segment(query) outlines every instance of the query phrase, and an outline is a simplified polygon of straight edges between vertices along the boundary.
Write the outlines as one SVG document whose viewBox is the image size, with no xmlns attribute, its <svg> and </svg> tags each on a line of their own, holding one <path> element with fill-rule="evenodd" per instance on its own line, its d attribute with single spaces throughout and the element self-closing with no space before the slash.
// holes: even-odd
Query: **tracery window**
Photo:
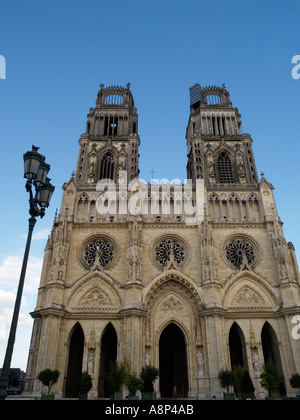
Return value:
<svg viewBox="0 0 300 420">
<path fill-rule="evenodd" d="M 100 170 L 100 178 L 98 179 L 114 179 L 114 165 L 115 163 L 114 158 L 111 152 L 107 152 L 103 157 L 101 161 Z"/>
<path fill-rule="evenodd" d="M 107 95 L 104 100 L 104 104 L 107 105 L 123 105 L 123 96 L 118 94 L 110 94 L 112 95 Z"/>
<path fill-rule="evenodd" d="M 185 258 L 185 247 L 183 243 L 179 239 L 175 238 L 167 238 L 162 240 L 156 245 L 155 250 L 155 258 L 159 265 L 166 266 L 170 260 L 171 254 L 173 254 L 174 260 L 178 265 L 182 264 Z"/>
<path fill-rule="evenodd" d="M 115 253 L 114 245 L 106 238 L 98 238 L 92 240 L 85 245 L 83 252 L 83 262 L 86 267 L 92 267 L 96 264 L 99 264 L 101 267 L 106 268 L 110 265 L 113 260 Z"/>
<path fill-rule="evenodd" d="M 249 239 L 245 237 L 236 237 L 231 239 L 226 243 L 225 248 L 225 254 L 227 262 L 232 266 L 236 268 L 240 268 L 243 262 L 243 261 L 247 262 L 250 267 L 254 266 L 257 260 L 258 256 L 258 250 L 256 245 Z"/>
<path fill-rule="evenodd" d="M 231 161 L 227 153 L 226 152 L 222 152 L 219 156 L 217 164 L 218 166 L 219 182 L 222 183 L 233 183 L 234 181 L 234 177 L 232 165 Z"/>
</svg>

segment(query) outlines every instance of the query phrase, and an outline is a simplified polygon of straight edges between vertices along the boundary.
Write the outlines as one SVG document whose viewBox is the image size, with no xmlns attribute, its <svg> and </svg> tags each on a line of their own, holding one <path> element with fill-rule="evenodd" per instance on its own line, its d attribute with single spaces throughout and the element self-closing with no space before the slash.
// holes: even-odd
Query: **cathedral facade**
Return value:
<svg viewBox="0 0 300 420">
<path fill-rule="evenodd" d="M 77 396 L 78 379 L 82 371 L 89 371 L 93 381 L 90 399 L 109 396 L 107 377 L 109 362 L 128 360 L 133 373 L 139 374 L 142 368 L 149 364 L 159 369 L 159 376 L 154 385 L 158 396 L 171 397 L 175 385 L 178 397 L 209 398 L 222 396 L 218 375 L 221 369 L 230 369 L 239 364 L 246 367 L 253 381 L 257 398 L 262 398 L 265 392 L 260 385 L 260 374 L 264 364 L 271 358 L 280 370 L 283 386 L 287 394 L 292 394 L 289 377 L 300 370 L 300 339 L 293 329 L 300 313 L 300 277 L 293 244 L 286 241 L 276 207 L 272 186 L 262 174 L 260 180 L 257 173 L 250 134 L 241 133 L 241 117 L 224 85 L 203 87 L 197 84 L 190 89 L 190 113 L 186 134 L 188 159 L 187 166 L 187 182 L 183 184 L 142 183 L 139 179 L 139 150 L 138 117 L 129 83 L 126 87 L 100 85 L 95 108 L 90 108 L 87 118 L 86 132 L 80 136 L 77 168 L 71 179 L 64 184 L 60 213 L 55 218 L 52 231 L 46 246 L 36 308 L 31 314 L 34 322 L 27 369 L 25 391 L 34 395 L 41 391 L 41 383 L 36 379 L 39 372 L 45 368 L 58 369 L 61 374 L 55 389 L 58 398 Z"/>
</svg>

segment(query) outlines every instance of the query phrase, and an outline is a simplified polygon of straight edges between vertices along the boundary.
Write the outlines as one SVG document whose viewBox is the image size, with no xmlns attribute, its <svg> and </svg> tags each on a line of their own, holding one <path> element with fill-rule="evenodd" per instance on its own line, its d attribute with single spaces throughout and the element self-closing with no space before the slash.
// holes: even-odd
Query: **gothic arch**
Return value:
<svg viewBox="0 0 300 420">
<path fill-rule="evenodd" d="M 221 199 L 219 195 L 216 193 L 214 192 L 210 194 L 209 199 L 209 200 L 214 201 L 220 201 Z"/>
<path fill-rule="evenodd" d="M 280 354 L 277 334 L 271 324 L 267 321 L 266 321 L 263 326 L 261 332 L 261 339 L 264 358 L 264 363 L 267 363 L 270 359 L 282 370 Z"/>
<path fill-rule="evenodd" d="M 156 334 L 155 340 L 158 342 L 163 332 L 169 325 L 174 324 L 181 332 L 185 340 L 185 343 L 188 344 L 190 343 L 190 339 L 189 332 L 184 324 L 179 320 L 175 318 L 170 318 L 163 323 L 162 323 Z"/>
<path fill-rule="evenodd" d="M 238 365 L 244 366 L 248 368 L 247 364 L 247 360 L 246 343 L 244 334 L 241 328 L 237 322 L 233 322 L 229 331 L 228 338 L 229 349 L 231 366 L 233 368 Z"/>
<path fill-rule="evenodd" d="M 116 167 L 116 163 L 115 156 L 111 151 L 106 151 L 102 156 L 100 159 L 99 168 L 99 175 L 98 180 L 105 179 L 109 179 L 114 180 L 114 176 Z"/>
<path fill-rule="evenodd" d="M 187 349 L 187 343 L 186 338 L 181 326 L 174 322 L 170 322 L 160 331 L 159 342 L 159 376 L 160 392 L 162 397 L 169 398 L 173 396 L 174 391 L 174 387 L 176 387 L 176 392 L 179 397 L 186 397 L 188 393 L 188 372 Z"/>
<path fill-rule="evenodd" d="M 192 281 L 186 276 L 182 273 L 172 269 L 164 272 L 151 282 L 148 286 L 145 291 L 144 298 L 144 302 L 146 310 L 151 311 L 153 305 L 158 296 L 161 295 L 162 288 L 164 288 L 172 283 L 178 287 L 182 291 L 184 296 L 191 302 L 193 310 L 197 312 L 201 310 L 202 306 L 202 302 L 201 298 Z"/>
<path fill-rule="evenodd" d="M 79 195 L 76 205 L 76 209 L 75 214 L 76 221 L 82 221 L 87 219 L 88 213 L 88 208 L 90 200 L 89 195 L 85 192 Z"/>
<path fill-rule="evenodd" d="M 108 323 L 103 330 L 101 335 L 100 344 L 101 348 L 100 361 L 99 373 L 98 390 L 99 397 L 109 397 L 109 389 L 107 381 L 107 376 L 111 362 L 117 361 L 118 345 L 118 338 L 116 330 L 112 323 L 108 321 Z"/>
<path fill-rule="evenodd" d="M 71 312 L 109 312 L 107 313 L 118 312 L 122 306 L 122 299 L 117 287 L 112 279 L 111 279 L 104 273 L 94 272 L 89 274 L 80 280 L 79 279 L 71 289 L 66 305 Z"/>
<path fill-rule="evenodd" d="M 259 310 L 268 311 L 274 311 L 278 306 L 278 300 L 275 294 L 265 280 L 253 272 L 248 270 L 242 270 L 225 285 L 223 301 L 223 307 L 230 310 L 255 311 Z"/>
<path fill-rule="evenodd" d="M 265 365 L 270 359 L 277 367 L 280 373 L 281 377 L 281 386 L 284 393 L 286 392 L 286 389 L 284 373 L 280 351 L 278 336 L 275 330 L 267 320 L 262 327 L 261 335 L 261 339 L 264 361 Z"/>
<path fill-rule="evenodd" d="M 150 345 L 158 343 L 160 333 L 170 322 L 177 323 L 180 328 L 185 331 L 186 342 L 190 342 L 193 339 L 199 342 L 201 333 L 200 328 L 199 314 L 202 307 L 202 302 L 199 294 L 189 278 L 175 270 L 171 269 L 163 273 L 150 283 L 145 292 L 144 307 L 147 312 L 146 323 L 146 345 Z"/>
<path fill-rule="evenodd" d="M 67 397 L 78 397 L 78 386 L 79 380 L 82 370 L 82 366 L 84 347 L 84 340 L 85 338 L 83 330 L 79 322 L 77 322 L 73 327 L 69 335 L 68 342 L 68 347 L 67 370 L 66 374 L 65 395 Z"/>
</svg>

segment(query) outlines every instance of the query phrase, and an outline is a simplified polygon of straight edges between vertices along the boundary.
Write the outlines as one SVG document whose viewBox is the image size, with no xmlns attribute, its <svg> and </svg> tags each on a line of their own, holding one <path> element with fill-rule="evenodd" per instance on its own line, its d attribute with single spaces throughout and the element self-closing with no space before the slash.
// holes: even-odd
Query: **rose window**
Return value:
<svg viewBox="0 0 300 420">
<path fill-rule="evenodd" d="M 225 247 L 225 252 L 226 258 L 229 264 L 239 269 L 243 261 L 247 262 L 250 267 L 254 266 L 256 261 L 258 252 L 256 247 L 253 242 L 246 238 L 235 238 L 228 241 Z"/>
<path fill-rule="evenodd" d="M 87 244 L 84 249 L 83 260 L 88 267 L 92 267 L 93 265 L 98 264 L 104 268 L 108 266 L 112 261 L 114 257 L 114 247 L 112 243 L 106 239 L 100 238 L 92 241 Z"/>
<path fill-rule="evenodd" d="M 173 238 L 167 238 L 158 243 L 155 249 L 155 258 L 158 263 L 162 266 L 166 266 L 170 259 L 171 254 L 173 254 L 174 261 L 179 265 L 184 261 L 185 255 L 185 248 L 183 244 L 180 240 Z"/>
</svg>

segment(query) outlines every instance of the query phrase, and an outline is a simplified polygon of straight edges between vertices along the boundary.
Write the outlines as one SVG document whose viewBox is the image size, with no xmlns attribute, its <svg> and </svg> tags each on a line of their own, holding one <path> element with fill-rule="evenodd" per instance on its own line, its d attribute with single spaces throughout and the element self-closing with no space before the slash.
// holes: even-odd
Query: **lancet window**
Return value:
<svg viewBox="0 0 300 420">
<path fill-rule="evenodd" d="M 222 152 L 219 156 L 218 161 L 218 166 L 219 182 L 222 183 L 233 183 L 234 181 L 234 175 L 231 161 L 227 153 L 226 152 Z"/>
<path fill-rule="evenodd" d="M 100 170 L 100 178 L 98 179 L 114 179 L 114 169 L 115 163 L 113 154 L 111 152 L 107 152 L 103 157 L 101 161 Z"/>
</svg>

